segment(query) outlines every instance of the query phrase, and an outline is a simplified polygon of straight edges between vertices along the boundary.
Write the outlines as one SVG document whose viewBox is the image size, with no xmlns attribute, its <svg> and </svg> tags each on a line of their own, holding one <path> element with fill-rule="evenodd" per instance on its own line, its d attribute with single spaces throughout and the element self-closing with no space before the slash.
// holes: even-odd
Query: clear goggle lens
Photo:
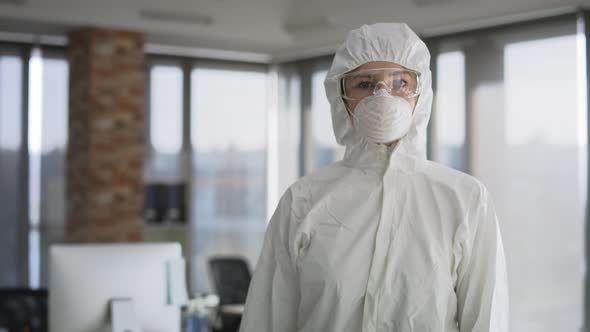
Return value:
<svg viewBox="0 0 590 332">
<path fill-rule="evenodd" d="M 374 94 L 378 89 L 386 89 L 391 95 L 398 96 L 405 98 L 412 98 L 420 95 L 420 73 L 409 69 L 387 68 L 382 69 L 375 69 L 365 70 L 344 74 L 341 81 L 343 95 L 344 99 L 359 100 Z"/>
</svg>

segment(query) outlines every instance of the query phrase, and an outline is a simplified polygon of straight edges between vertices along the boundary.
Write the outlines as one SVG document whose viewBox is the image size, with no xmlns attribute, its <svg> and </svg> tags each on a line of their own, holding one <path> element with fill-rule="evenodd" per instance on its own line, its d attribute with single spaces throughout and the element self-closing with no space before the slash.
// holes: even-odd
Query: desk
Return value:
<svg viewBox="0 0 590 332">
<path fill-rule="evenodd" d="M 244 305 L 240 304 L 235 304 L 237 305 L 224 305 L 220 306 L 220 309 L 221 313 L 225 314 L 236 315 L 242 315 L 244 311 Z"/>
</svg>

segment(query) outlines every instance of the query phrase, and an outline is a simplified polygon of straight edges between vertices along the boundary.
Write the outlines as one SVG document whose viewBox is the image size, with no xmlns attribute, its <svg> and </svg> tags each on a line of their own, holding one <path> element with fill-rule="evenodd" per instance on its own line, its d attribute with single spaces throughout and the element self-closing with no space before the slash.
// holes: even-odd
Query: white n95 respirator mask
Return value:
<svg viewBox="0 0 590 332">
<path fill-rule="evenodd" d="M 412 123 L 412 105 L 405 99 L 398 96 L 393 96 L 384 89 L 378 89 L 374 95 L 363 98 L 357 105 L 352 115 L 354 127 L 358 130 L 361 135 L 376 143 L 389 143 L 398 140 L 407 134 Z"/>
</svg>

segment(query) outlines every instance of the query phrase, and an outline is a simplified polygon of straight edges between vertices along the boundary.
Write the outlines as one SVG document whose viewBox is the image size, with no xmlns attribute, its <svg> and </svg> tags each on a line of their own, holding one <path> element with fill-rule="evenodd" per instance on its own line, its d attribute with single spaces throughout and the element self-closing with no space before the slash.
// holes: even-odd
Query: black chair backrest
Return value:
<svg viewBox="0 0 590 332">
<path fill-rule="evenodd" d="M 38 332 L 46 332 L 48 328 L 47 318 L 48 314 L 48 294 L 47 290 L 15 289 L 0 289 L 0 329 L 4 329 L 10 332 L 19 332 L 23 331 Z"/>
<path fill-rule="evenodd" d="M 220 298 L 220 305 L 233 304 L 244 304 L 250 283 L 251 279 L 251 274 L 247 263 L 245 259 L 238 257 L 214 257 L 209 260 L 209 265 L 210 273 L 213 279 L 214 285 Z"/>
</svg>

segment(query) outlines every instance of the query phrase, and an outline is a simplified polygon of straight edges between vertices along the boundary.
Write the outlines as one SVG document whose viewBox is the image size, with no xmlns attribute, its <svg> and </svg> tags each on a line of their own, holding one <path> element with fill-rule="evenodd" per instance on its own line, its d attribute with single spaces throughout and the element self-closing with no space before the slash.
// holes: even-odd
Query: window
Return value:
<svg viewBox="0 0 590 332">
<path fill-rule="evenodd" d="M 324 85 L 324 80 L 328 71 L 322 69 L 314 72 L 312 76 L 312 120 L 313 118 L 312 127 L 314 140 L 315 156 L 314 165 L 316 169 L 330 164 L 343 158 L 345 148 L 336 142 L 335 136 L 332 124 L 331 111 L 330 105 L 326 96 Z"/>
<path fill-rule="evenodd" d="M 278 196 L 282 195 L 290 185 L 298 179 L 300 175 L 301 129 L 301 77 L 297 70 L 297 66 L 292 64 L 280 65 L 278 81 L 278 117 L 277 121 L 278 127 L 277 134 L 278 142 L 273 142 L 277 145 L 278 155 Z M 270 210 L 274 211 L 277 206 L 269 206 Z"/>
<path fill-rule="evenodd" d="M 209 291 L 207 272 L 207 259 L 214 255 L 231 254 L 245 256 L 253 268 L 260 252 L 266 227 L 267 175 L 267 75 L 265 66 L 242 67 L 200 64 L 191 74 L 191 137 L 193 161 L 192 179 L 192 236 L 193 240 L 192 275 L 192 289 L 198 291 Z"/>
<path fill-rule="evenodd" d="M 47 283 L 47 254 L 50 243 L 62 242 L 65 222 L 65 153 L 67 137 L 68 103 L 68 67 L 63 49 L 22 46 L 0 47 L 0 221 L 6 231 L 0 233 L 0 240 L 5 248 L 0 255 L 0 263 L 4 268 L 0 270 L 0 287 L 45 287 Z M 23 109 L 28 104 L 27 112 Z"/>
<path fill-rule="evenodd" d="M 182 168 L 180 155 L 183 139 L 183 128 L 182 124 L 183 114 L 183 73 L 180 65 L 176 63 L 157 63 L 150 66 L 149 79 L 149 96 L 150 100 L 149 125 L 149 140 L 151 144 L 148 150 L 147 175 L 148 182 L 178 182 Z"/>
<path fill-rule="evenodd" d="M 21 158 L 23 150 L 21 137 L 22 133 L 23 71 L 23 61 L 17 49 L 0 48 L 0 208 L 0 223 L 4 229 L 0 234 L 0 242 L 3 248 L 0 252 L 0 278 L 0 287 L 15 287 L 25 285 L 21 262 L 26 261 L 22 249 L 25 244 L 21 227 L 22 221 L 20 211 L 21 204 L 22 176 Z"/>
<path fill-rule="evenodd" d="M 47 287 L 48 283 L 48 261 L 49 246 L 54 243 L 60 243 L 64 241 L 64 231 L 66 216 L 66 190 L 65 186 L 66 154 L 68 134 L 68 101 L 69 67 L 64 52 L 44 50 L 41 59 L 42 70 L 41 87 L 41 97 L 42 102 L 40 118 L 37 120 L 41 126 L 39 148 L 40 167 L 38 189 L 40 199 L 37 206 L 39 210 L 39 222 L 36 227 L 32 223 L 30 231 L 30 255 L 33 259 L 37 253 L 40 260 L 31 265 L 29 274 L 31 286 Z M 35 249 L 35 240 L 38 236 L 39 242 Z M 31 191 L 35 190 L 31 185 Z"/>
<path fill-rule="evenodd" d="M 497 116 L 494 122 L 487 121 L 485 115 L 479 119 L 478 127 L 490 127 L 486 138 L 504 157 L 493 157 L 493 152 L 489 154 L 479 153 L 474 160 L 474 171 L 493 186 L 502 215 L 505 219 L 504 228 L 507 249 L 510 250 L 509 267 L 512 272 L 510 280 L 514 312 L 513 331 L 532 331 L 579 330 L 582 325 L 584 265 L 584 235 L 585 188 L 581 192 L 579 183 L 585 183 L 585 169 L 580 169 L 582 152 L 586 150 L 586 140 L 578 125 L 581 110 L 578 104 L 578 70 L 576 34 L 570 34 L 508 43 L 504 48 L 504 86 L 492 87 L 492 95 L 486 95 L 491 90 L 482 90 L 475 101 L 478 106 L 489 102 L 494 93 L 503 94 L 504 105 L 493 111 Z M 489 166 L 494 167 L 495 173 L 490 172 Z M 485 112 L 493 112 L 486 106 Z"/>
<path fill-rule="evenodd" d="M 466 171 L 465 156 L 465 132 L 466 128 L 465 109 L 465 85 L 464 56 L 461 51 L 453 51 L 439 54 L 437 58 L 435 75 L 436 79 L 436 90 L 435 101 L 432 114 L 432 120 L 435 126 L 432 144 L 433 160 L 444 164 L 461 171 Z"/>
</svg>

